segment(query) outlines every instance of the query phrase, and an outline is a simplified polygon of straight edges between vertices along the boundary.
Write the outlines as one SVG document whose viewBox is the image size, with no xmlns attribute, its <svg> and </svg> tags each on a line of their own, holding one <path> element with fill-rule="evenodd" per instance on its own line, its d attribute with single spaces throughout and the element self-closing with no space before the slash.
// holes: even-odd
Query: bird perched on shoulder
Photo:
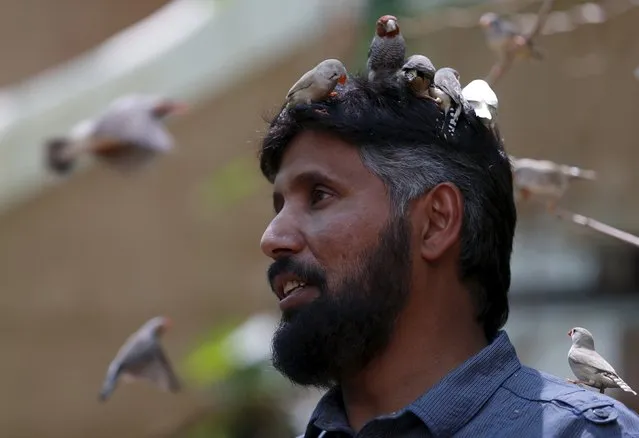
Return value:
<svg viewBox="0 0 639 438">
<path fill-rule="evenodd" d="M 47 139 L 45 143 L 45 160 L 47 168 L 58 174 L 67 174 L 72 170 L 77 158 L 84 154 L 90 154 L 102 161 L 123 171 L 137 168 L 158 154 L 167 152 L 174 147 L 174 140 L 163 123 L 167 117 L 186 111 L 186 105 L 169 98 L 144 95 L 129 95 L 117 99 L 107 106 L 103 113 L 94 118 L 85 120 L 73 127 L 68 136 Z"/>
<path fill-rule="evenodd" d="M 319 63 L 313 68 L 300 77 L 287 93 L 286 100 L 286 108 L 291 108 L 297 104 L 302 103 L 308 104 L 326 99 L 330 95 L 332 95 L 337 84 L 344 84 L 347 79 L 347 71 L 342 62 L 336 59 L 328 59 Z"/>
<path fill-rule="evenodd" d="M 476 115 L 484 125 L 492 131 L 495 136 L 499 137 L 499 130 L 497 126 L 498 104 L 498 100 L 497 96 L 488 83 L 481 79 L 475 79 L 466 85 L 462 90 L 462 95 L 473 109 Z"/>
<path fill-rule="evenodd" d="M 470 113 L 473 109 L 463 96 L 460 80 L 460 74 L 454 69 L 447 66 L 436 71 L 433 82 L 433 86 L 431 90 L 431 95 L 441 101 L 440 105 L 443 110 L 445 115 L 444 128 L 446 135 L 453 135 L 459 118 L 462 113 Z"/>
<path fill-rule="evenodd" d="M 402 67 L 400 73 L 405 79 L 407 81 L 410 88 L 417 96 L 433 100 L 439 104 L 441 101 L 431 96 L 431 88 L 436 70 L 433 64 L 428 57 L 417 54 L 409 57 Z"/>
<path fill-rule="evenodd" d="M 487 12 L 480 17 L 479 24 L 483 31 L 488 46 L 500 59 L 504 59 L 510 50 L 516 57 L 528 59 L 532 58 L 540 60 L 543 59 L 543 55 L 534 44 L 518 31 L 517 27 L 511 22 L 504 19 L 492 12 Z"/>
<path fill-rule="evenodd" d="M 627 383 L 622 380 L 614 369 L 595 349 L 593 336 L 586 328 L 576 327 L 571 329 L 568 333 L 572 340 L 572 344 L 568 354 L 568 359 L 569 365 L 574 374 L 579 380 L 575 381 L 568 379 L 571 383 L 588 385 L 599 389 L 600 393 L 604 393 L 606 388 L 619 388 L 634 395 L 638 395 Z"/>
<path fill-rule="evenodd" d="M 513 171 L 513 182 L 515 190 L 519 197 L 525 201 L 532 195 L 549 199 L 547 203 L 547 208 L 549 212 L 553 212 L 557 203 L 567 190 L 571 181 L 576 179 L 585 180 L 596 180 L 596 172 L 592 170 L 581 169 L 579 167 L 560 164 L 547 160 L 538 160 L 526 158 L 517 158 L 511 155 L 510 157 Z"/>
<path fill-rule="evenodd" d="M 171 365 L 164 352 L 160 343 L 160 337 L 172 326 L 170 318 L 159 316 L 149 320 L 126 340 L 109 366 L 99 397 L 99 401 L 106 401 L 116 387 L 119 378 L 126 382 L 138 380 L 148 380 L 162 389 L 174 393 L 180 391 L 181 385 L 173 370 Z"/>
<path fill-rule="evenodd" d="M 373 38 L 370 44 L 367 56 L 367 63 L 368 79 L 373 81 L 377 76 L 387 74 L 392 75 L 401 69 L 404 64 L 406 47 L 404 38 L 401 33 L 398 21 L 396 17 L 392 15 L 384 15 L 379 18 L 376 23 L 376 30 Z"/>
</svg>

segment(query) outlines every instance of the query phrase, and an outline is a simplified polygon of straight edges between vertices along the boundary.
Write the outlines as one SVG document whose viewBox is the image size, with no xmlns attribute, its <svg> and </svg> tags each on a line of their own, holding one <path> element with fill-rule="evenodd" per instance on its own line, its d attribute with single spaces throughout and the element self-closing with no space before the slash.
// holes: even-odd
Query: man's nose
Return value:
<svg viewBox="0 0 639 438">
<path fill-rule="evenodd" d="M 263 252 L 270 258 L 275 259 L 284 255 L 291 255 L 301 252 L 304 246 L 304 239 L 302 234 L 299 229 L 298 225 L 294 219 L 294 215 L 287 214 L 283 209 L 270 223 L 263 234 L 260 245 Z"/>
</svg>

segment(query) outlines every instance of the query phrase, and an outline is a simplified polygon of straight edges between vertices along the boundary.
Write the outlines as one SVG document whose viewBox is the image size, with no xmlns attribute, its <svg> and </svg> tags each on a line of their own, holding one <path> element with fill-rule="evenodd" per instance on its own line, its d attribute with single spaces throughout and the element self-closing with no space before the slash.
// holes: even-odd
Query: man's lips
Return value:
<svg viewBox="0 0 639 438">
<path fill-rule="evenodd" d="M 302 280 L 297 276 L 293 274 L 280 274 L 274 278 L 272 285 L 273 290 L 276 295 L 280 301 L 284 299 L 288 296 L 293 293 L 297 290 L 309 286 L 309 284 Z"/>
</svg>

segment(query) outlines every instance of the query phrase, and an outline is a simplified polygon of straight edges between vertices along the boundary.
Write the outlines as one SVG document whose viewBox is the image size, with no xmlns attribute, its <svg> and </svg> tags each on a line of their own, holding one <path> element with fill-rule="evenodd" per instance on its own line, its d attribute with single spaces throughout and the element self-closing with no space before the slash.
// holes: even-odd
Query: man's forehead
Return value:
<svg viewBox="0 0 639 438">
<path fill-rule="evenodd" d="M 283 154 L 279 168 L 275 178 L 275 184 L 288 183 L 302 175 L 309 175 L 322 176 L 328 179 L 337 179 L 355 175 L 358 169 L 363 167 L 357 148 L 332 135 L 311 131 L 306 131 L 297 135 L 289 144 Z"/>
</svg>

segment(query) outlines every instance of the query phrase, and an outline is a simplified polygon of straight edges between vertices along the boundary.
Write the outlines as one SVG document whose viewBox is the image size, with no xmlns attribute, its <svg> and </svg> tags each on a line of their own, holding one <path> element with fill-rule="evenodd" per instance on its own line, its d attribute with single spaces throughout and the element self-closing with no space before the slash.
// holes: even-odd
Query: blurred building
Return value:
<svg viewBox="0 0 639 438">
<path fill-rule="evenodd" d="M 170 396 L 142 386 L 119 388 L 110 402 L 100 406 L 96 397 L 108 363 L 126 336 L 146 319 L 157 314 L 170 314 L 176 323 L 164 342 L 177 365 L 209 329 L 228 318 L 276 307 L 265 285 L 266 260 L 257 245 L 271 214 L 269 188 L 259 177 L 255 158 L 266 117 L 276 111 L 292 83 L 319 60 L 329 57 L 343 58 L 350 70 L 357 70 L 374 25 L 358 8 L 366 2 L 208 0 L 112 2 L 106 1 L 0 1 L 0 57 L 0 207 L 1 364 L 0 431 L 3 437 L 151 437 L 182 422 L 200 405 L 196 394 Z M 633 73 L 639 62 L 639 40 L 633 38 L 639 10 L 630 0 L 617 0 L 604 18 L 570 25 L 558 15 L 540 40 L 546 61 L 516 65 L 495 88 L 500 100 L 500 124 L 508 149 L 516 156 L 548 159 L 598 170 L 600 183 L 576 183 L 564 201 L 564 206 L 630 232 L 639 232 L 639 206 L 632 195 L 639 184 L 634 117 L 639 84 Z M 565 333 L 575 324 L 593 330 L 598 347 L 631 386 L 639 386 L 639 357 L 632 347 L 639 341 L 635 312 L 639 308 L 636 248 L 547 216 L 537 206 L 521 206 L 513 266 L 512 313 L 507 328 L 524 362 L 560 376 L 570 377 L 566 356 L 570 343 Z M 143 90 L 185 95 L 194 104 L 193 112 L 169 125 L 178 140 L 178 150 L 138 175 L 123 177 L 102 166 L 88 167 L 67 180 L 48 176 L 41 165 L 41 142 L 46 135 L 64 132 L 74 121 L 121 93 Z M 475 23 L 483 10 L 535 12 L 540 2 L 521 0 L 456 9 L 421 9 L 422 2 L 395 2 L 404 16 L 415 19 L 405 27 L 410 53 L 424 52 L 439 66 L 455 65 L 465 83 L 488 72 L 493 60 Z M 151 24 L 157 36 L 141 44 L 139 28 L 114 48 L 100 44 L 155 12 L 164 15 L 167 24 Z M 178 25 L 195 29 L 163 54 L 159 46 Z M 578 2 L 557 1 L 556 9 L 576 18 Z M 639 401 L 614 390 L 609 393 L 639 410 Z"/>
</svg>

